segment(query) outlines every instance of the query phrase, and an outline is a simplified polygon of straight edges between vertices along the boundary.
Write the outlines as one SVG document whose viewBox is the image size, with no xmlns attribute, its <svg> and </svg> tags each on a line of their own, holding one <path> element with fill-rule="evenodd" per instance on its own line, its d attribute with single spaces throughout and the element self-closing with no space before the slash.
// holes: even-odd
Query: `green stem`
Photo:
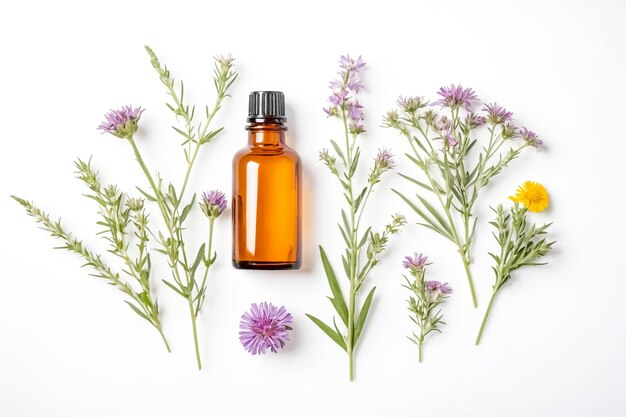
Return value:
<svg viewBox="0 0 626 417">
<path fill-rule="evenodd" d="M 497 293 L 496 289 L 492 294 L 491 298 L 486 311 L 482 322 L 475 342 L 475 345 L 479 345 L 486 323 L 490 314 L 495 297 Z"/>
<path fill-rule="evenodd" d="M 476 309 L 478 306 L 473 281 L 470 268 L 470 261 L 467 256 L 467 255 L 463 253 L 461 248 L 458 249 L 461 253 L 463 263 L 470 289 L 473 305 Z"/>
<path fill-rule="evenodd" d="M 355 310 L 356 288 L 356 274 L 358 258 L 357 239 L 358 230 L 355 227 L 355 211 L 353 190 L 352 183 L 352 175 L 349 175 L 348 182 L 348 189 L 350 201 L 350 228 L 349 233 L 351 243 L 349 265 L 349 274 L 348 278 L 350 282 L 350 290 L 348 312 L 348 332 L 347 349 L 349 357 L 349 380 L 352 381 L 354 377 L 354 322 Z M 346 142 L 347 167 L 351 167 L 353 162 L 352 157 L 352 148 L 349 141 L 349 133 L 346 112 L 342 107 L 342 117 Z"/>
<path fill-rule="evenodd" d="M 474 289 L 473 281 L 469 265 L 469 260 L 467 256 L 468 247 L 466 249 L 466 244 L 462 243 L 450 210 L 444 202 L 438 190 L 437 184 L 424 160 L 420 156 L 416 148 L 410 135 L 405 134 L 416 158 L 422 162 L 424 172 L 438 201 L 446 216 L 452 232 L 452 241 L 456 244 L 462 259 L 469 283 L 474 307 L 477 307 L 477 301 Z M 426 142 L 430 144 L 430 142 L 426 136 L 425 137 Z M 424 133 L 420 128 L 420 130 L 424 136 Z"/>
<path fill-rule="evenodd" d="M 193 334 L 195 350 L 196 358 L 197 362 L 198 370 L 202 370 L 202 367 L 199 349 L 197 331 L 196 320 L 196 316 L 194 313 L 193 302 L 190 296 L 188 300 L 189 307 L 191 318 Z"/>
<path fill-rule="evenodd" d="M 140 153 L 137 147 L 133 137 L 132 136 L 128 138 L 128 140 L 132 147 L 136 160 L 139 164 L 147 179 L 155 195 L 159 208 L 168 228 L 172 229 L 171 228 L 169 217 L 163 205 L 163 198 L 160 190 L 157 186 Z"/>
<path fill-rule="evenodd" d="M 423 340 L 420 340 L 419 345 L 418 343 L 419 358 L 419 362 L 422 363 L 423 361 Z"/>
<path fill-rule="evenodd" d="M 212 264 L 211 262 L 212 254 L 212 242 L 214 226 L 215 218 L 210 218 L 209 223 L 209 234 L 207 254 L 206 255 L 207 263 L 204 274 L 202 283 L 198 290 L 200 291 L 205 287 L 208 275 L 209 270 Z M 202 297 L 198 297 L 196 307 L 196 314 L 198 314 L 202 304 Z"/>
<path fill-rule="evenodd" d="M 171 350 L 168 342 L 161 328 L 160 322 L 159 324 L 158 322 L 157 329 L 158 331 L 161 336 L 164 343 L 169 354 L 170 352 L 171 354 Z"/>
</svg>

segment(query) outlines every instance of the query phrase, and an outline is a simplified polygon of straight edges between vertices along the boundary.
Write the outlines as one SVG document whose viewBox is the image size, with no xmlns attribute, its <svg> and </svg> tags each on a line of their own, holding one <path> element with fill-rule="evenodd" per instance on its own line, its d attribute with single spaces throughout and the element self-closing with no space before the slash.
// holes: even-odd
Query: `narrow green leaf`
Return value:
<svg viewBox="0 0 626 417">
<path fill-rule="evenodd" d="M 359 316 L 355 325 L 354 334 L 354 344 L 356 344 L 361 333 L 369 310 L 370 308 L 376 287 L 373 287 L 366 298 L 360 311 Z"/>
<path fill-rule="evenodd" d="M 327 325 L 317 318 L 309 314 L 305 315 L 310 319 L 323 331 L 334 341 L 345 351 L 348 351 L 343 337 Z"/>
<path fill-rule="evenodd" d="M 130 302 L 126 300 L 123 301 L 130 306 L 132 310 L 136 313 L 141 317 L 148 321 L 148 322 L 152 323 L 151 321 L 146 314 L 143 313 L 140 309 Z"/>
<path fill-rule="evenodd" d="M 337 143 L 334 140 L 330 140 L 331 143 L 335 151 L 345 165 L 345 158 L 343 153 L 341 149 Z"/>
<path fill-rule="evenodd" d="M 453 235 L 451 227 L 443 217 L 430 203 L 418 194 L 416 194 L 417 197 L 424 206 L 436 219 L 448 234 L 452 236 Z"/>
<path fill-rule="evenodd" d="M 411 177 L 401 173 L 397 174 L 399 175 L 403 178 L 423 188 L 429 191 L 434 192 L 434 190 L 430 186 Z"/>
<path fill-rule="evenodd" d="M 144 196 L 144 197 L 150 201 L 155 202 L 157 201 L 156 198 L 151 195 L 145 191 L 138 187 L 135 188 Z"/>
<path fill-rule="evenodd" d="M 180 295 L 184 297 L 186 297 L 186 295 L 180 290 L 168 281 L 163 279 L 162 282 L 165 284 L 170 288 Z"/>
<path fill-rule="evenodd" d="M 391 190 L 403 199 L 416 213 L 430 225 L 429 227 L 448 239 L 453 240 L 452 236 L 448 233 L 440 228 L 434 220 L 427 215 L 411 201 L 401 193 L 394 189 Z"/>
<path fill-rule="evenodd" d="M 336 308 L 338 312 L 342 319 L 347 318 L 345 319 L 347 322 L 348 312 L 347 307 L 345 303 L 345 300 L 338 282 L 335 274 L 324 250 L 321 244 L 319 247 L 320 255 L 324 268 L 328 281 L 332 294 L 337 304 Z"/>
</svg>

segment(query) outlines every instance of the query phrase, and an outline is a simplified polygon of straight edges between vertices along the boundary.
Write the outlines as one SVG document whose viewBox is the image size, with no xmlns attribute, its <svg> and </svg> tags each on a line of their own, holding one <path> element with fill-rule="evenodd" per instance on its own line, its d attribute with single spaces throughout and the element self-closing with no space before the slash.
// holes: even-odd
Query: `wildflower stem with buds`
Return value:
<svg viewBox="0 0 626 417">
<path fill-rule="evenodd" d="M 345 333 L 340 330 L 334 317 L 332 327 L 314 316 L 306 314 L 311 320 L 348 354 L 349 364 L 349 379 L 354 380 L 354 353 L 373 299 L 375 287 L 371 289 L 357 311 L 357 298 L 360 290 L 371 269 L 378 263 L 380 256 L 386 247 L 390 236 L 397 233 L 405 223 L 404 216 L 394 215 L 391 221 L 381 233 L 373 232 L 370 226 L 363 232 L 361 228 L 361 219 L 370 196 L 383 174 L 394 167 L 393 155 L 387 150 L 381 149 L 376 157 L 365 187 L 356 192 L 355 180 L 361 152 L 357 142 L 358 135 L 364 133 L 362 108 L 356 96 L 362 88 L 360 71 L 365 64 L 360 57 L 355 60 L 343 55 L 340 62 L 341 68 L 339 80 L 331 82 L 332 94 L 329 99 L 330 106 L 324 110 L 328 116 L 336 117 L 341 120 L 345 142 L 343 148 L 336 142 L 332 140 L 333 154 L 324 148 L 320 153 L 320 158 L 340 183 L 348 210 L 342 209 L 339 229 L 346 245 L 344 253 L 341 257 L 344 271 L 349 283 L 348 296 L 346 300 L 336 275 L 322 246 L 318 248 L 332 295 L 329 299 L 341 321 L 346 328 Z"/>
<path fill-rule="evenodd" d="M 398 195 L 417 213 L 421 220 L 418 224 L 434 231 L 454 243 L 461 257 L 469 285 L 473 306 L 478 307 L 470 266 L 471 262 L 471 245 L 476 229 L 477 218 L 472 214 L 480 191 L 485 186 L 528 146 L 539 147 L 542 143 L 536 134 L 526 129 L 518 129 L 512 122 L 512 114 L 495 103 L 483 106 L 484 115 L 473 113 L 471 108 L 479 101 L 473 90 L 454 85 L 441 88 L 438 94 L 442 97 L 432 105 L 439 105 L 448 110 L 443 114 L 437 114 L 423 97 L 399 98 L 398 103 L 399 109 L 388 112 L 384 119 L 383 126 L 398 130 L 408 141 L 412 152 L 405 155 L 424 173 L 425 181 L 409 175 L 399 174 L 404 178 L 421 189 L 435 195 L 439 208 L 435 207 L 417 192 L 418 203 L 396 190 L 392 190 Z M 482 125 L 487 125 L 489 140 L 479 153 L 477 164 L 470 164 L 469 155 L 479 141 L 473 136 Z M 514 143 L 511 139 L 520 136 L 524 139 L 522 143 Z"/>
<path fill-rule="evenodd" d="M 410 319 L 417 325 L 420 331 L 419 334 L 413 332 L 409 339 L 418 346 L 418 359 L 420 363 L 423 361 L 423 347 L 426 336 L 433 331 L 440 332 L 439 325 L 445 324 L 442 320 L 443 316 L 440 310 L 436 311 L 434 310 L 447 299 L 452 290 L 447 283 L 442 283 L 438 281 L 425 281 L 425 271 L 428 258 L 422 254 L 415 253 L 413 257 L 407 255 L 403 262 L 403 266 L 408 270 L 412 279 L 404 276 L 406 283 L 402 285 L 414 294 L 407 299 L 408 305 L 408 309 L 411 313 Z"/>
<path fill-rule="evenodd" d="M 158 233 L 159 252 L 165 255 L 172 272 L 172 280 L 162 280 L 170 288 L 186 300 L 189 308 L 196 358 L 198 369 L 202 367 L 198 341 L 197 320 L 205 297 L 206 279 L 210 265 L 215 261 L 215 256 L 211 254 L 213 222 L 223 209 L 217 215 L 210 217 L 209 252 L 206 251 L 207 243 L 201 245 L 193 259 L 188 255 L 183 234 L 184 222 L 196 202 L 196 194 L 182 207 L 189 179 L 201 147 L 209 142 L 221 132 L 223 128 L 210 130 L 211 122 L 220 109 L 229 89 L 239 75 L 232 69 L 233 59 L 229 57 L 215 57 L 214 82 L 216 93 L 216 100 L 211 109 L 205 105 L 205 120 L 196 124 L 194 120 L 195 114 L 195 106 L 189 107 L 184 100 L 184 85 L 181 80 L 178 92 L 175 82 L 166 66 L 162 65 L 153 50 L 146 46 L 146 50 L 153 66 L 172 100 L 167 106 L 175 115 L 177 119 L 183 121 L 183 129 L 171 126 L 177 133 L 183 136 L 182 146 L 187 164 L 182 184 L 178 191 L 171 183 L 164 189 L 161 177 L 154 178 L 143 159 L 134 139 L 134 131 L 124 136 L 132 147 L 135 157 L 151 188 L 151 192 L 139 189 L 148 200 L 156 203 L 166 227 L 166 233 Z M 203 263 L 205 271 L 201 282 L 196 278 L 197 269 Z"/>
</svg>

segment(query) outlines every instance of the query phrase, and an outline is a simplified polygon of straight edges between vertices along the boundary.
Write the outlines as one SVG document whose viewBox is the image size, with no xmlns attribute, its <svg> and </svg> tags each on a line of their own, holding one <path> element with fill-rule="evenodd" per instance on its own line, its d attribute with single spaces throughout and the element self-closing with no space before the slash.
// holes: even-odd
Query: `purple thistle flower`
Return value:
<svg viewBox="0 0 626 417">
<path fill-rule="evenodd" d="M 467 111 L 471 111 L 471 107 L 474 101 L 479 100 L 472 88 L 464 88 L 460 85 L 451 84 L 451 87 L 441 87 L 437 93 L 442 97 L 442 98 L 434 102 L 433 105 L 439 105 L 443 107 L 456 108 L 463 106 Z"/>
<path fill-rule="evenodd" d="M 487 120 L 491 123 L 495 124 L 499 124 L 507 122 L 512 120 L 513 113 L 506 110 L 506 109 L 494 102 L 494 103 L 485 104 L 482 110 L 487 112 Z"/>
<path fill-rule="evenodd" d="M 528 130 L 527 128 L 523 127 L 519 132 L 523 140 L 527 142 L 530 146 L 539 147 L 543 144 L 543 141 L 539 138 L 537 134 L 532 131 Z"/>
<path fill-rule="evenodd" d="M 128 138 L 135 134 L 137 130 L 137 124 L 144 110 L 140 107 L 134 108 L 130 105 L 128 106 L 123 106 L 121 110 L 111 110 L 105 114 L 105 120 L 99 125 L 97 129 L 102 130 L 103 133 L 109 133 L 120 138 Z"/>
<path fill-rule="evenodd" d="M 428 261 L 428 257 L 420 253 L 415 252 L 413 257 L 409 256 L 405 256 L 404 260 L 402 263 L 404 268 L 409 269 L 412 271 L 418 271 L 422 270 L 424 266 L 428 265 L 427 259 Z"/>
<path fill-rule="evenodd" d="M 396 165 L 393 156 L 394 156 L 389 149 L 385 148 L 380 148 L 375 160 L 375 165 L 383 170 L 393 169 Z"/>
<path fill-rule="evenodd" d="M 203 211 L 208 218 L 213 219 L 217 218 L 227 207 L 227 201 L 224 193 L 218 190 L 214 190 L 207 192 L 202 193 L 202 201 L 199 203 Z"/>
<path fill-rule="evenodd" d="M 285 306 L 276 307 L 270 303 L 265 302 L 258 304 L 252 303 L 250 312 L 246 312 L 241 316 L 239 337 L 242 344 L 247 351 L 254 355 L 259 354 L 264 354 L 268 348 L 273 352 L 283 348 L 289 339 L 288 330 L 292 330 L 289 326 L 293 320 L 292 315 L 286 311 Z"/>
</svg>

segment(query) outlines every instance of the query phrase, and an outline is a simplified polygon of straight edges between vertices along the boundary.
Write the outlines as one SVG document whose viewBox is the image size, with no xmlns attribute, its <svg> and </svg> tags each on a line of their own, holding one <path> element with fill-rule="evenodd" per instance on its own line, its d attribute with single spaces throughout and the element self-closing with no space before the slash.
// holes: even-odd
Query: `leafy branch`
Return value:
<svg viewBox="0 0 626 417">
<path fill-rule="evenodd" d="M 496 209 L 492 209 L 496 214 L 496 219 L 489 223 L 497 230 L 493 234 L 500 248 L 499 254 L 489 253 L 495 262 L 495 267 L 492 267 L 495 275 L 495 281 L 491 298 L 486 311 L 475 343 L 479 344 L 481 338 L 495 299 L 503 285 L 510 280 L 512 272 L 524 266 L 534 266 L 547 264 L 537 261 L 542 257 L 546 256 L 556 242 L 547 240 L 545 236 L 551 223 L 540 225 L 528 224 L 527 219 L 528 209 L 516 202 L 513 207 L 507 211 L 500 204 Z"/>
<path fill-rule="evenodd" d="M 156 303 L 152 303 L 146 291 L 136 292 L 129 283 L 122 280 L 119 273 L 113 272 L 109 266 L 102 260 L 101 255 L 94 253 L 85 247 L 82 241 L 74 237 L 62 227 L 60 219 L 56 221 L 51 220 L 50 216 L 30 202 L 21 198 L 14 196 L 10 196 L 16 201 L 25 208 L 28 215 L 34 218 L 42 230 L 49 232 L 51 236 L 62 241 L 62 245 L 55 248 L 73 252 L 80 256 L 85 262 L 84 267 L 91 267 L 95 272 L 92 276 L 106 280 L 108 284 L 112 285 L 124 293 L 130 299 L 125 301 L 130 308 L 137 314 L 148 322 L 157 329 L 163 340 L 168 351 L 170 351 L 167 341 L 162 331 Z"/>
</svg>

